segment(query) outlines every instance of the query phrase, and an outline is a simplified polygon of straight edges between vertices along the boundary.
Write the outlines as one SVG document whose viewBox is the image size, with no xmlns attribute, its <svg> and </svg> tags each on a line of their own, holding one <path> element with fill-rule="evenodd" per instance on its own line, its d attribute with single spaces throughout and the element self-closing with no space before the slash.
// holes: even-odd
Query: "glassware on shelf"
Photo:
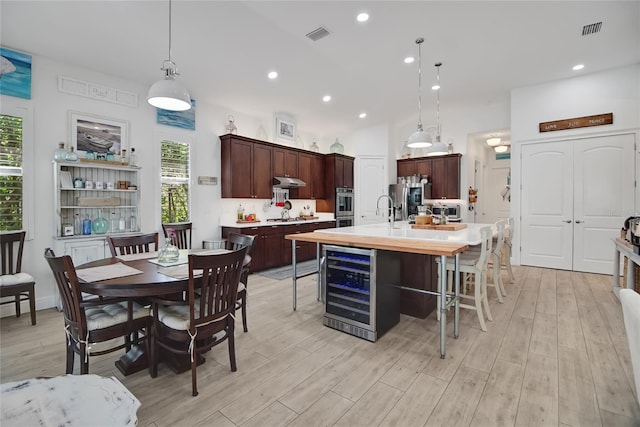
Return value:
<svg viewBox="0 0 640 427">
<path fill-rule="evenodd" d="M 66 160 L 69 161 L 78 161 L 78 156 L 74 149 L 75 148 L 71 146 L 67 152 L 66 155 Z"/>
<path fill-rule="evenodd" d="M 129 156 L 128 164 L 131 166 L 136 166 L 137 164 L 137 156 L 135 150 L 132 146 Z"/>
<path fill-rule="evenodd" d="M 315 139 L 314 139 L 311 146 L 310 145 L 310 150 L 317 153 L 319 152 L 319 148 Z"/>
<path fill-rule="evenodd" d="M 103 217 L 101 212 L 99 210 L 98 212 L 98 216 L 93 220 L 92 225 L 92 229 L 95 234 L 105 234 L 107 231 L 109 227 L 109 222 Z"/>
<path fill-rule="evenodd" d="M 343 154 L 344 152 L 344 148 L 342 144 L 340 143 L 338 138 L 336 138 L 335 142 L 331 145 L 330 149 L 330 153 L 334 153 Z"/>
<path fill-rule="evenodd" d="M 92 222 L 87 213 L 83 222 L 82 234 L 85 235 L 91 235 L 92 231 Z"/>
<path fill-rule="evenodd" d="M 174 262 L 178 260 L 179 256 L 179 251 L 178 247 L 173 244 L 172 236 L 165 238 L 165 244 L 163 248 L 159 252 L 158 257 L 158 261 L 167 263 L 168 262 Z"/>
<path fill-rule="evenodd" d="M 59 161 L 64 161 L 68 160 L 67 157 L 69 152 L 65 149 L 65 144 L 64 142 L 60 142 L 59 144 L 58 142 L 58 147 L 54 152 L 54 160 Z"/>
<path fill-rule="evenodd" d="M 125 217 L 121 214 L 118 221 L 118 230 L 119 232 L 123 232 L 127 231 L 126 228 L 126 222 Z"/>
<path fill-rule="evenodd" d="M 126 163 L 127 164 L 129 163 L 129 159 L 127 155 L 127 151 L 126 149 L 122 149 L 121 152 L 121 156 L 120 158 L 122 163 Z"/>
<path fill-rule="evenodd" d="M 116 212 L 112 212 L 111 216 L 110 225 L 110 230 L 108 230 L 112 233 L 116 233 L 119 232 L 119 220 L 116 216 Z"/>
<path fill-rule="evenodd" d="M 234 117 L 231 115 L 229 115 L 228 118 L 228 122 L 225 128 L 225 131 L 229 134 L 237 134 L 237 128 L 234 123 Z"/>
<path fill-rule="evenodd" d="M 132 232 L 136 232 L 137 230 L 137 219 L 135 214 L 132 210 L 129 220 L 129 231 Z"/>
<path fill-rule="evenodd" d="M 80 213 L 76 213 L 74 217 L 74 235 L 79 235 L 83 234 L 83 224 L 79 214 Z"/>
<path fill-rule="evenodd" d="M 96 155 L 95 154 L 92 150 L 87 150 L 85 154 L 85 158 L 88 160 L 94 160 L 96 159 Z"/>
</svg>

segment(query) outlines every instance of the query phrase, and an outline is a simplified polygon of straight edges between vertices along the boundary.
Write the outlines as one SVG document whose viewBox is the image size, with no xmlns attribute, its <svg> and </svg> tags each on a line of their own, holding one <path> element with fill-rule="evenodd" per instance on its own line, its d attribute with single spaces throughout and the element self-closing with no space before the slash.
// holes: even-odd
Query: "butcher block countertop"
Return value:
<svg viewBox="0 0 640 427">
<path fill-rule="evenodd" d="M 393 229 L 387 224 L 378 224 L 328 229 L 313 232 L 285 235 L 286 239 L 291 240 L 355 247 L 387 250 L 391 251 L 443 256 L 452 256 L 465 250 L 468 246 L 480 243 L 479 224 L 469 224 L 468 228 L 456 231 L 426 230 L 412 229 L 408 223 L 400 222 Z"/>
</svg>

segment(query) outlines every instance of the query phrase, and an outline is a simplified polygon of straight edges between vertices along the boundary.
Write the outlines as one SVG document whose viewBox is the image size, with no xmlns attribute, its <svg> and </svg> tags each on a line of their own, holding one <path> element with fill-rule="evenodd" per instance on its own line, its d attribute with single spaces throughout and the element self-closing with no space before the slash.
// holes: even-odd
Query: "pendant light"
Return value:
<svg viewBox="0 0 640 427">
<path fill-rule="evenodd" d="M 148 103 L 158 108 L 175 111 L 183 111 L 191 109 L 191 101 L 190 96 L 186 88 L 176 81 L 175 76 L 179 75 L 176 65 L 171 58 L 171 28 L 172 30 L 171 19 L 172 15 L 171 10 L 171 0 L 169 0 L 169 59 L 164 61 L 162 69 L 165 73 L 164 78 L 153 84 L 150 89 L 147 98 Z"/>
<path fill-rule="evenodd" d="M 407 141 L 407 146 L 410 148 L 424 148 L 432 146 L 431 135 L 423 130 L 421 115 L 421 45 L 425 40 L 422 38 L 417 38 L 415 42 L 418 46 L 419 51 L 418 68 L 418 116 L 417 131 L 410 135 Z"/>
<path fill-rule="evenodd" d="M 432 145 L 427 151 L 427 156 L 443 155 L 448 154 L 448 147 L 441 140 L 440 110 L 440 70 L 441 62 L 437 62 L 435 65 L 437 71 L 437 127 L 435 141 Z"/>
<path fill-rule="evenodd" d="M 494 136 L 492 136 L 486 140 L 486 142 L 490 147 L 494 147 L 500 145 L 501 141 L 501 138 Z"/>
</svg>

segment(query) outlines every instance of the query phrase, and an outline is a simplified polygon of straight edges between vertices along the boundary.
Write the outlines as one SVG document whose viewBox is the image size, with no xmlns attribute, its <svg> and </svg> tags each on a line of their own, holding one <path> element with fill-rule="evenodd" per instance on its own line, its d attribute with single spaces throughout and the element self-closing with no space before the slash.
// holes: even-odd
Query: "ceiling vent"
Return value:
<svg viewBox="0 0 640 427">
<path fill-rule="evenodd" d="M 312 41 L 316 41 L 329 35 L 330 33 L 327 29 L 321 26 L 316 29 L 306 34 L 306 37 L 310 38 Z"/>
<path fill-rule="evenodd" d="M 602 22 L 598 22 L 596 23 L 595 23 L 583 26 L 582 32 L 582 36 L 586 36 L 592 34 L 598 33 L 601 29 L 602 25 Z"/>
</svg>

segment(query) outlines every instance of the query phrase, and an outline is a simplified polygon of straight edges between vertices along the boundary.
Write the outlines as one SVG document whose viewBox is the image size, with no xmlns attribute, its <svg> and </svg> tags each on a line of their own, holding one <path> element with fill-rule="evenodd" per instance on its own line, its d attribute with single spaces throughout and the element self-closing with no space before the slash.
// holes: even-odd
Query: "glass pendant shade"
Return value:
<svg viewBox="0 0 640 427">
<path fill-rule="evenodd" d="M 508 146 L 506 145 L 497 145 L 499 146 L 495 146 L 494 149 L 496 153 L 504 153 L 508 150 Z"/>
<path fill-rule="evenodd" d="M 502 138 L 493 137 L 486 140 L 486 141 L 489 146 L 494 147 L 500 145 L 501 139 Z"/>
<path fill-rule="evenodd" d="M 182 111 L 189 110 L 191 107 L 190 96 L 187 90 L 181 84 L 176 81 L 174 76 L 168 74 L 164 79 L 158 81 L 152 85 L 149 91 L 147 99 L 148 103 L 158 108 L 175 111 Z"/>
</svg>

